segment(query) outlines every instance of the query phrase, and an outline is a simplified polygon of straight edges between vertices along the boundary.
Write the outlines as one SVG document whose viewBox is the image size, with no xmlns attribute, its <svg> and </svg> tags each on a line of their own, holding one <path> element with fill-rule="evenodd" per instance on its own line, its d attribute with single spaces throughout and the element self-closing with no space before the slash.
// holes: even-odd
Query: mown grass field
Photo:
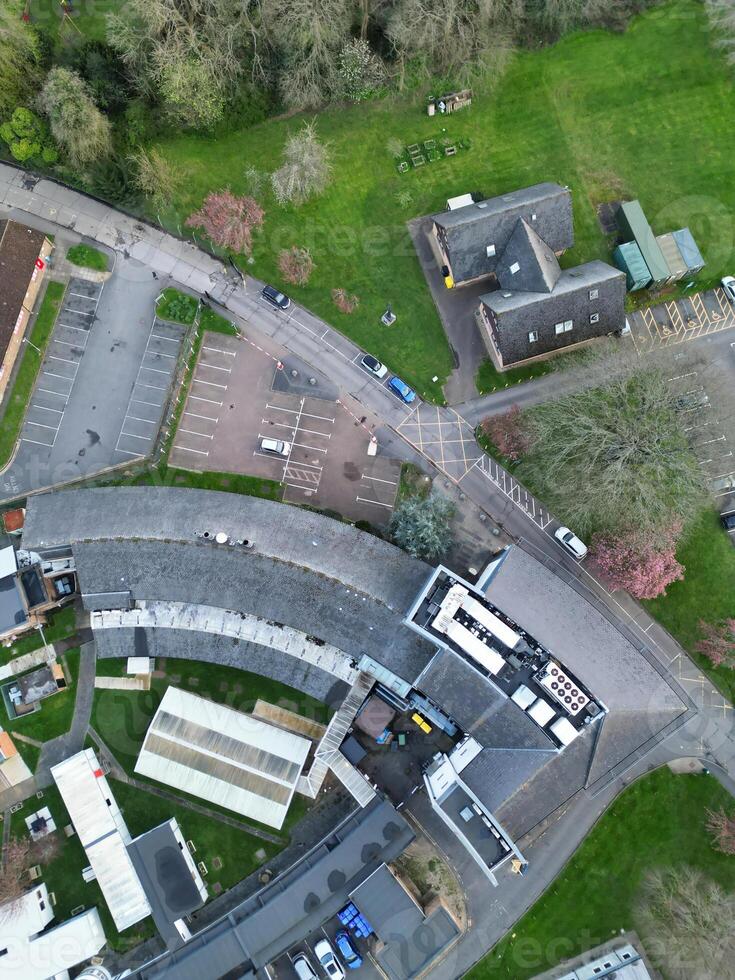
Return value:
<svg viewBox="0 0 735 980">
<path fill-rule="evenodd" d="M 696 867 L 729 891 L 735 890 L 735 860 L 714 850 L 705 829 L 706 810 L 732 806 L 731 796 L 709 775 L 673 775 L 665 768 L 650 775 L 628 788 L 604 815 L 560 875 L 507 936 L 467 975 L 472 980 L 524 980 L 611 938 L 622 929 L 639 929 L 636 908 L 644 876 L 648 868 L 666 868 L 682 864 Z"/>
<path fill-rule="evenodd" d="M 278 251 L 293 244 L 309 247 L 317 264 L 309 286 L 288 289 L 294 296 L 396 370 L 421 392 L 437 398 L 452 364 L 445 337 L 410 242 L 405 221 L 443 208 L 447 197 L 469 191 L 491 196 L 547 179 L 569 186 L 573 192 L 576 245 L 562 260 L 565 265 L 610 256 L 610 244 L 597 221 L 596 206 L 603 202 L 638 196 L 657 234 L 689 225 L 707 261 L 705 282 L 729 270 L 733 239 L 735 133 L 725 108 L 733 102 L 733 83 L 722 54 L 714 46 L 702 5 L 694 0 L 676 0 L 635 19 L 624 34 L 595 31 L 571 36 L 551 48 L 517 54 L 506 75 L 491 94 L 476 93 L 471 109 L 438 120 L 426 117 L 422 105 L 392 99 L 324 111 L 316 117 L 318 133 L 330 146 L 334 164 L 333 184 L 322 196 L 298 208 L 279 208 L 266 188 L 259 195 L 266 211 L 264 230 L 255 238 L 254 261 L 247 271 L 283 286 L 276 271 Z M 247 192 L 247 166 L 269 173 L 279 165 L 284 141 L 303 121 L 302 117 L 272 119 L 246 130 L 227 132 L 211 138 L 186 135 L 164 141 L 160 148 L 186 174 L 172 208 L 163 218 L 173 228 L 195 210 L 208 192 L 228 185 L 237 193 Z M 387 146 L 390 139 L 408 144 L 440 135 L 443 126 L 452 139 L 470 138 L 470 150 L 399 176 Z M 360 296 L 360 307 L 352 315 L 338 314 L 329 294 L 337 286 Z M 399 318 L 392 328 L 380 326 L 379 317 L 389 300 Z"/>
</svg>

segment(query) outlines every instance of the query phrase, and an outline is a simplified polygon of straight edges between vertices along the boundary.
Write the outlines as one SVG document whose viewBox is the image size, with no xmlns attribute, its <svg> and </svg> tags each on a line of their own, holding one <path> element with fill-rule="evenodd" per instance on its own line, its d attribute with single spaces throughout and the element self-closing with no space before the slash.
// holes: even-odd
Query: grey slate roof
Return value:
<svg viewBox="0 0 735 980">
<path fill-rule="evenodd" d="M 571 192 L 555 183 L 545 182 L 455 210 L 432 215 L 432 220 L 445 237 L 455 281 L 459 283 L 493 273 L 519 218 L 526 218 L 544 241 L 555 251 L 563 251 L 574 244 Z M 491 244 L 495 245 L 495 256 L 487 257 L 486 247 Z"/>
<path fill-rule="evenodd" d="M 379 600 L 363 594 L 337 580 L 294 563 L 235 548 L 219 547 L 205 543 L 184 543 L 155 540 L 78 542 L 73 548 L 82 593 L 130 590 L 134 600 L 158 600 L 210 605 L 245 613 L 289 626 L 326 641 L 358 659 L 364 652 L 386 664 L 409 681 L 416 677 L 433 655 L 434 646 L 403 625 L 401 614 Z M 360 556 L 355 565 L 368 563 Z"/>
<path fill-rule="evenodd" d="M 38 550 L 80 541 L 131 538 L 193 542 L 197 530 L 223 531 L 235 539 L 254 540 L 257 552 L 325 575 L 403 612 L 429 577 L 432 567 L 412 558 L 398 548 L 352 526 L 297 507 L 239 494 L 177 488 L 143 487 L 118 487 L 53 492 L 29 498 L 23 535 L 23 547 Z"/>
<path fill-rule="evenodd" d="M 502 289 L 523 292 L 551 293 L 562 273 L 554 251 L 539 236 L 525 219 L 519 219 L 497 265 L 496 275 Z"/>
<path fill-rule="evenodd" d="M 391 940 L 391 934 L 398 930 L 413 933 L 422 923 L 424 916 L 417 904 L 384 863 L 353 891 L 350 897 L 374 929 L 379 938 L 386 942 Z M 395 919 L 401 917 L 400 928 Z"/>
<path fill-rule="evenodd" d="M 0 634 L 8 631 L 27 622 L 28 619 L 15 576 L 10 575 L 0 579 Z"/>
<path fill-rule="evenodd" d="M 596 744 L 590 777 L 592 781 L 610 770 L 687 710 L 687 704 L 656 666 L 645 656 L 583 596 L 521 548 L 514 545 L 497 568 L 486 589 L 489 599 L 530 633 L 576 675 L 609 710 Z"/>
<path fill-rule="evenodd" d="M 484 746 L 503 749 L 554 750 L 554 744 L 534 722 L 513 702 L 459 656 L 450 650 L 441 650 L 417 681 L 416 687 L 449 713 L 465 732 L 471 734 Z"/>
<path fill-rule="evenodd" d="M 526 785 L 531 778 L 541 769 L 552 762 L 558 754 L 555 750 L 517 749 L 512 748 L 504 749 L 486 748 L 461 772 L 461 779 L 477 796 L 491 812 L 496 813 L 505 802 Z M 522 710 L 513 705 L 517 711 Z"/>
<path fill-rule="evenodd" d="M 233 667 L 271 678 L 307 694 L 335 708 L 342 702 L 348 690 L 346 683 L 338 680 L 332 675 L 305 661 L 283 655 L 275 656 L 271 648 L 229 637 L 189 630 L 167 629 L 146 629 L 138 628 L 98 629 L 94 635 L 96 651 L 99 658 L 138 656 L 205 661 Z M 303 705 L 296 703 L 288 706 L 298 713 L 303 713 Z"/>
<path fill-rule="evenodd" d="M 181 949 L 133 973 L 131 977 L 177 980 L 202 980 L 206 977 L 219 977 L 238 967 L 258 969 L 301 940 L 345 905 L 350 893 L 382 863 L 394 860 L 414 838 L 414 833 L 401 815 L 386 801 L 377 799 L 365 809 L 357 811 L 347 824 L 326 844 L 321 845 L 269 885 L 234 909 L 225 920 L 221 920 L 196 935 Z"/>
<path fill-rule="evenodd" d="M 623 278 L 623 272 L 599 260 L 595 260 L 569 269 L 562 270 L 554 288 L 550 293 L 554 297 L 574 292 L 583 288 L 593 288 L 602 283 Z M 547 303 L 549 294 L 545 294 L 538 291 L 512 291 L 508 289 L 501 289 L 484 294 L 480 300 L 499 315 L 514 310 L 526 309 L 536 304 L 542 306 Z"/>
<path fill-rule="evenodd" d="M 170 948 L 175 948 L 183 943 L 172 923 L 198 909 L 203 903 L 169 822 L 166 822 L 135 839 L 128 846 L 128 852 L 139 876 L 150 905 L 156 926 Z"/>
</svg>

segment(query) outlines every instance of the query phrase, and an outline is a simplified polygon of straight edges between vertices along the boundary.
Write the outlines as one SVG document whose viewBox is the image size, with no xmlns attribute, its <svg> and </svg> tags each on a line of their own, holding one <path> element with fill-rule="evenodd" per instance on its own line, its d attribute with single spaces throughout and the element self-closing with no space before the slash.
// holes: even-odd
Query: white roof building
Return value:
<svg viewBox="0 0 735 980">
<path fill-rule="evenodd" d="M 7 903 L 0 907 L 0 980 L 48 980 L 57 976 L 68 977 L 67 971 L 97 954 L 104 945 L 106 940 L 97 909 L 93 908 L 45 932 L 54 915 L 46 885 L 41 883 L 28 892 L 16 903 Z"/>
<path fill-rule="evenodd" d="M 135 767 L 136 772 L 278 829 L 283 825 L 298 779 L 310 748 L 309 740 L 266 723 L 251 716 L 178 689 L 169 686 L 150 725 Z"/>
<path fill-rule="evenodd" d="M 122 931 L 151 914 L 151 909 L 140 881 L 127 851 L 131 839 L 128 829 L 93 750 L 87 748 L 50 769 L 73 823 L 118 930 Z"/>
</svg>

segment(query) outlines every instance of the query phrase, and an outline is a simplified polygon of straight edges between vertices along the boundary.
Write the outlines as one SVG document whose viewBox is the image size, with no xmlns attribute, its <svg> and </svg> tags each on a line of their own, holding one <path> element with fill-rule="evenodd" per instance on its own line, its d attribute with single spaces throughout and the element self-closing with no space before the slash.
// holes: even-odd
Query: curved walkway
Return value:
<svg viewBox="0 0 735 980">
<path fill-rule="evenodd" d="M 351 657 L 331 644 L 318 644 L 306 634 L 291 627 L 264 620 L 249 614 L 202 604 L 160 601 L 141 601 L 131 610 L 115 609 L 91 613 L 91 625 L 94 630 L 125 628 L 150 628 L 188 630 L 225 636 L 267 647 L 309 664 L 351 685 L 356 681 L 358 673 L 351 665 Z"/>
</svg>

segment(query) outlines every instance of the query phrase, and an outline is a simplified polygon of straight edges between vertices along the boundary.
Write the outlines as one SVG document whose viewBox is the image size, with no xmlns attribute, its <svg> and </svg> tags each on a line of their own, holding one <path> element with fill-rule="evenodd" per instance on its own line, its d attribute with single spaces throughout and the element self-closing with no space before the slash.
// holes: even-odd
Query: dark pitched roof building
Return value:
<svg viewBox="0 0 735 980">
<path fill-rule="evenodd" d="M 574 241 L 571 196 L 570 191 L 555 183 L 545 182 L 454 210 L 432 215 L 433 231 L 445 264 L 449 267 L 455 285 L 462 285 L 490 275 L 495 272 L 500 259 L 519 221 L 524 220 L 553 252 L 560 253 L 572 246 Z"/>
<path fill-rule="evenodd" d="M 0 398 L 2 396 L 18 353 L 32 307 L 41 284 L 46 258 L 51 249 L 51 244 L 43 233 L 9 219 L 0 221 Z"/>
<path fill-rule="evenodd" d="M 548 252 L 540 261 L 534 251 L 519 258 L 520 248 L 515 254 L 509 269 L 516 267 L 519 289 L 513 287 L 513 275 L 504 273 L 500 289 L 483 295 L 480 299 L 480 329 L 490 355 L 503 367 L 597 337 L 601 337 L 622 329 L 625 323 L 624 305 L 626 289 L 625 274 L 598 259 L 571 269 L 559 270 L 556 279 Z"/>
</svg>

